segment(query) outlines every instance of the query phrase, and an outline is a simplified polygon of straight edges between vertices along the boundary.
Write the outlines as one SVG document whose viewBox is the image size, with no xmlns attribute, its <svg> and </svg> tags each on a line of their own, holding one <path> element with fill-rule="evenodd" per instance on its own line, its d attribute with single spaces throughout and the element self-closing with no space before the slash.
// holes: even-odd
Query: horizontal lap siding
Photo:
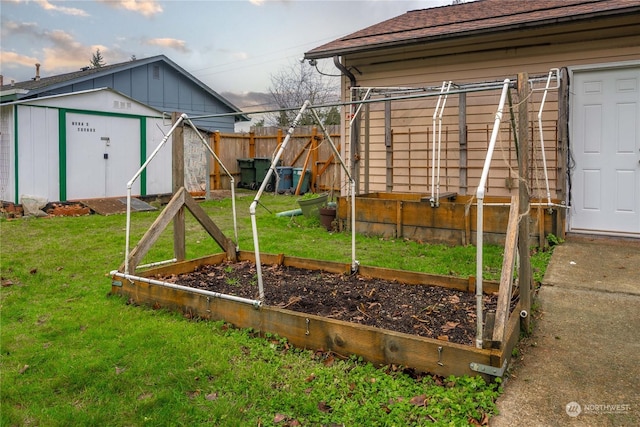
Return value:
<svg viewBox="0 0 640 427">
<path fill-rule="evenodd" d="M 580 65 L 637 60 L 640 56 L 640 37 L 637 24 L 634 30 L 622 21 L 620 36 L 615 38 L 615 44 L 610 38 L 589 42 L 583 41 L 545 46 L 492 49 L 490 45 L 482 52 L 437 56 L 432 52 L 371 53 L 347 57 L 347 66 L 354 66 L 363 73 L 356 76 L 360 87 L 433 87 L 439 89 L 444 79 L 460 84 L 477 82 L 500 81 L 507 77 L 515 78 L 518 72 L 528 72 L 530 76 L 545 77 L 550 69 Z M 431 167 L 433 144 L 433 116 L 438 96 L 402 101 L 391 101 L 391 121 L 393 148 L 393 191 L 428 192 L 431 188 Z M 500 94 L 500 89 L 467 94 L 467 193 L 474 193 L 478 183 L 493 125 Z M 489 176 L 487 194 L 498 195 L 510 195 L 515 193 L 517 162 L 508 106 L 506 105 Z M 460 158 L 458 115 L 459 95 L 452 94 L 448 97 L 442 121 L 441 191 L 459 192 Z M 370 103 L 370 143 L 369 193 L 387 191 L 387 168 L 385 138 L 384 102 Z M 561 184 L 557 172 L 560 166 L 557 152 L 558 95 L 556 91 L 550 91 L 547 97 L 542 122 L 551 197 L 561 197 Z M 532 165 L 530 184 L 534 197 L 546 197 L 537 115 L 544 92 L 536 90 L 531 95 L 529 111 Z M 361 119 L 360 159 L 364 158 L 365 119 Z M 343 153 L 349 158 L 349 127 L 344 132 L 346 142 Z M 360 191 L 364 189 L 365 171 L 361 160 Z M 515 109 L 518 103 L 516 91 L 511 90 Z M 585 28 L 578 28 L 574 39 L 578 40 Z M 544 88 L 545 80 L 535 83 L 535 88 Z M 345 99 L 349 99 L 349 92 L 345 91 Z"/>
</svg>

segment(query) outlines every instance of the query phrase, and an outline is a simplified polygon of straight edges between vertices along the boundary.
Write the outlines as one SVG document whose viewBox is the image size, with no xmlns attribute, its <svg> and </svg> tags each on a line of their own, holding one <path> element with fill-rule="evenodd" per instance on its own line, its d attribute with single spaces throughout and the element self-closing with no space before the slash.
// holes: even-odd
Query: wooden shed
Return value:
<svg viewBox="0 0 640 427">
<path fill-rule="evenodd" d="M 309 60 L 332 58 L 342 73 L 342 101 L 354 103 L 342 120 L 343 152 L 358 179 L 358 194 L 415 193 L 429 196 L 437 184 L 445 194 L 475 195 L 500 95 L 499 84 L 508 78 L 514 85 L 512 107 L 525 102 L 529 112 L 526 125 L 530 142 L 528 187 L 531 200 L 546 203 L 562 217 L 560 231 L 640 237 L 640 2 L 621 0 L 550 0 L 528 1 L 481 0 L 408 12 L 310 50 L 304 56 Z M 512 119 L 506 109 L 486 186 L 488 196 L 507 196 L 517 193 L 518 173 L 515 136 L 518 117 Z M 441 127 L 434 114 L 443 100 L 437 93 L 451 81 L 451 90 L 442 113 Z M 439 175 L 434 174 L 435 142 L 440 143 Z M 463 90 L 459 88 L 496 84 L 496 90 Z M 528 90 L 517 97 L 515 86 Z M 367 97 L 371 102 L 358 104 Z"/>
<path fill-rule="evenodd" d="M 36 196 L 51 201 L 62 201 L 92 198 L 123 196 L 127 194 L 127 182 L 131 179 L 150 153 L 158 146 L 171 124 L 159 111 L 142 104 L 111 89 L 104 88 L 12 102 L 2 105 L 1 123 L 2 135 L 2 181 L 0 199 L 19 203 L 23 195 Z M 134 195 L 171 193 L 171 146 L 161 148 L 157 158 L 134 184 L 132 190 Z"/>
</svg>

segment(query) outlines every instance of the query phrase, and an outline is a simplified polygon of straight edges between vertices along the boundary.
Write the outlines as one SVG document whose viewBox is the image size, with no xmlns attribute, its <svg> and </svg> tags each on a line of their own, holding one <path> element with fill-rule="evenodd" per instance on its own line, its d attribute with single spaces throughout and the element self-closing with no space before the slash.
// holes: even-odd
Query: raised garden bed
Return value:
<svg viewBox="0 0 640 427">
<path fill-rule="evenodd" d="M 362 266 L 355 276 L 350 275 L 350 265 L 261 253 L 266 297 L 262 304 L 242 302 L 220 296 L 229 294 L 249 299 L 255 298 L 254 253 L 240 251 L 235 263 L 228 263 L 226 253 L 151 269 L 132 277 L 113 276 L 112 293 L 125 296 L 132 303 L 179 310 L 193 317 L 226 321 L 237 327 L 277 334 L 288 339 L 293 345 L 303 348 L 331 351 L 341 356 L 358 355 L 377 365 L 396 364 L 440 375 L 483 375 L 500 376 L 519 334 L 519 316 L 511 316 L 506 329 L 505 338 L 498 349 L 479 349 L 472 345 L 475 329 L 474 280 Z M 491 308 L 499 285 L 494 282 L 484 282 L 486 307 Z"/>
<path fill-rule="evenodd" d="M 396 238 L 404 238 L 432 243 L 442 243 L 452 245 L 461 245 L 476 244 L 476 209 L 474 197 L 467 195 L 450 194 L 440 199 L 437 207 L 432 207 L 429 195 L 416 193 L 371 193 L 356 196 L 356 208 L 355 228 L 358 233 Z M 564 224 L 565 210 L 556 208 L 549 210 L 538 200 L 531 200 L 532 205 L 529 215 L 531 233 L 529 245 L 544 247 L 546 235 L 552 233 L 559 237 L 564 237 Z M 484 243 L 503 245 L 509 216 L 510 197 L 488 196 L 484 199 Z M 341 196 L 338 200 L 337 222 L 340 230 L 350 229 L 350 199 Z M 552 200 L 556 204 L 561 204 L 560 200 Z"/>
</svg>

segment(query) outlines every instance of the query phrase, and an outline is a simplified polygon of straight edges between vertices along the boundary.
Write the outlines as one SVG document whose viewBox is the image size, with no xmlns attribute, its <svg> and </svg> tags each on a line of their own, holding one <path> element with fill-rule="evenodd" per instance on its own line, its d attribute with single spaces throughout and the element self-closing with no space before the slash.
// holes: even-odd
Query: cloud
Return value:
<svg viewBox="0 0 640 427">
<path fill-rule="evenodd" d="M 236 52 L 232 54 L 232 57 L 237 60 L 245 60 L 249 58 L 249 55 L 245 52 Z"/>
<path fill-rule="evenodd" d="M 0 60 L 4 66 L 12 67 L 13 66 L 34 66 L 34 64 L 38 62 L 38 59 L 34 57 L 19 54 L 14 52 L 8 51 L 0 51 Z"/>
<path fill-rule="evenodd" d="M 0 34 L 4 40 L 10 37 L 16 35 L 25 35 L 29 36 L 34 35 L 37 31 L 38 27 L 36 23 L 30 22 L 23 22 L 19 23 L 14 21 L 5 21 L 3 20 L 0 24 Z"/>
<path fill-rule="evenodd" d="M 35 0 L 36 3 L 45 10 L 58 12 L 69 15 L 85 17 L 90 15 L 86 11 L 77 8 L 60 6 L 52 4 L 47 0 Z"/>
<path fill-rule="evenodd" d="M 77 70 L 89 64 L 94 53 L 99 48 L 107 63 L 116 63 L 127 59 L 130 55 L 117 49 L 110 49 L 100 44 L 86 45 L 76 40 L 72 34 L 62 30 L 43 30 L 33 23 L 21 23 L 10 21 L 2 21 L 2 37 L 20 35 L 39 40 L 38 44 L 43 46 L 40 53 L 35 54 L 40 58 L 7 51 L 2 52 L 1 61 L 3 67 L 13 68 L 27 66 L 31 67 L 37 62 L 42 64 L 42 76 Z"/>
<path fill-rule="evenodd" d="M 99 48 L 104 57 L 108 55 L 108 50 L 105 46 L 99 45 L 86 46 L 74 39 L 72 35 L 62 30 L 54 30 L 52 31 L 44 31 L 43 34 L 53 46 L 43 48 L 44 57 L 42 67 L 48 70 L 76 68 L 80 68 L 89 64 L 91 59 L 91 55 Z"/>
<path fill-rule="evenodd" d="M 286 4 L 291 3 L 292 0 L 249 0 L 250 3 L 257 6 L 261 6 L 266 3 L 279 3 Z"/>
<path fill-rule="evenodd" d="M 221 93 L 221 96 L 228 100 L 234 105 L 247 112 L 256 111 L 262 111 L 271 108 L 276 108 L 273 98 L 269 93 L 261 92 L 230 92 L 226 91 Z"/>
<path fill-rule="evenodd" d="M 141 14 L 147 17 L 156 15 L 163 12 L 163 9 L 157 0 L 97 0 L 111 7 L 124 9 L 130 11 Z"/>
<path fill-rule="evenodd" d="M 170 38 L 154 38 L 152 39 L 146 39 L 142 41 L 144 45 L 145 44 L 153 46 L 158 46 L 175 50 L 184 53 L 190 52 L 190 49 L 186 45 L 186 41 L 182 40 Z"/>
</svg>

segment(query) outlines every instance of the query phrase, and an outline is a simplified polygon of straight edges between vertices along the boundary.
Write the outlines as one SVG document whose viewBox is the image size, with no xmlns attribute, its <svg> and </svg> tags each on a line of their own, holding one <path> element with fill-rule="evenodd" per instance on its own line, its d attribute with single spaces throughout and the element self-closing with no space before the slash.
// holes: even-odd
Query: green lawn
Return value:
<svg viewBox="0 0 640 427">
<path fill-rule="evenodd" d="M 251 331 L 233 329 L 221 322 L 192 321 L 176 313 L 129 305 L 119 297 L 109 296 L 110 284 L 108 272 L 118 267 L 124 259 L 125 215 L 93 216 L 0 220 L 1 241 L 0 358 L 1 426 L 136 425 L 258 425 L 342 425 L 353 426 L 462 425 L 494 415 L 498 387 L 479 378 L 453 377 L 444 379 L 423 375 L 414 378 L 396 367 L 376 368 L 358 359 L 338 360 L 321 353 L 296 350 L 277 337 L 259 338 Z M 257 216 L 261 251 L 349 263 L 351 259 L 351 234 L 326 232 L 318 223 L 302 217 L 276 217 L 273 213 L 296 208 L 295 197 L 264 195 Z M 475 274 L 475 249 L 357 236 L 357 258 L 360 264 L 464 276 Z M 187 213 L 187 258 L 192 258 L 222 251 Z M 253 250 L 253 245 L 248 208 L 254 193 L 245 193 L 238 199 L 240 250 Z M 229 199 L 203 202 L 202 206 L 228 236 L 234 236 Z M 170 226 L 145 259 L 145 263 L 172 258 L 172 232 Z M 157 216 L 158 212 L 132 214 L 132 237 L 134 245 Z M 501 262 L 501 247 L 486 247 L 486 279 L 498 278 Z M 540 257 L 538 271 L 545 269 L 545 259 Z"/>
</svg>

